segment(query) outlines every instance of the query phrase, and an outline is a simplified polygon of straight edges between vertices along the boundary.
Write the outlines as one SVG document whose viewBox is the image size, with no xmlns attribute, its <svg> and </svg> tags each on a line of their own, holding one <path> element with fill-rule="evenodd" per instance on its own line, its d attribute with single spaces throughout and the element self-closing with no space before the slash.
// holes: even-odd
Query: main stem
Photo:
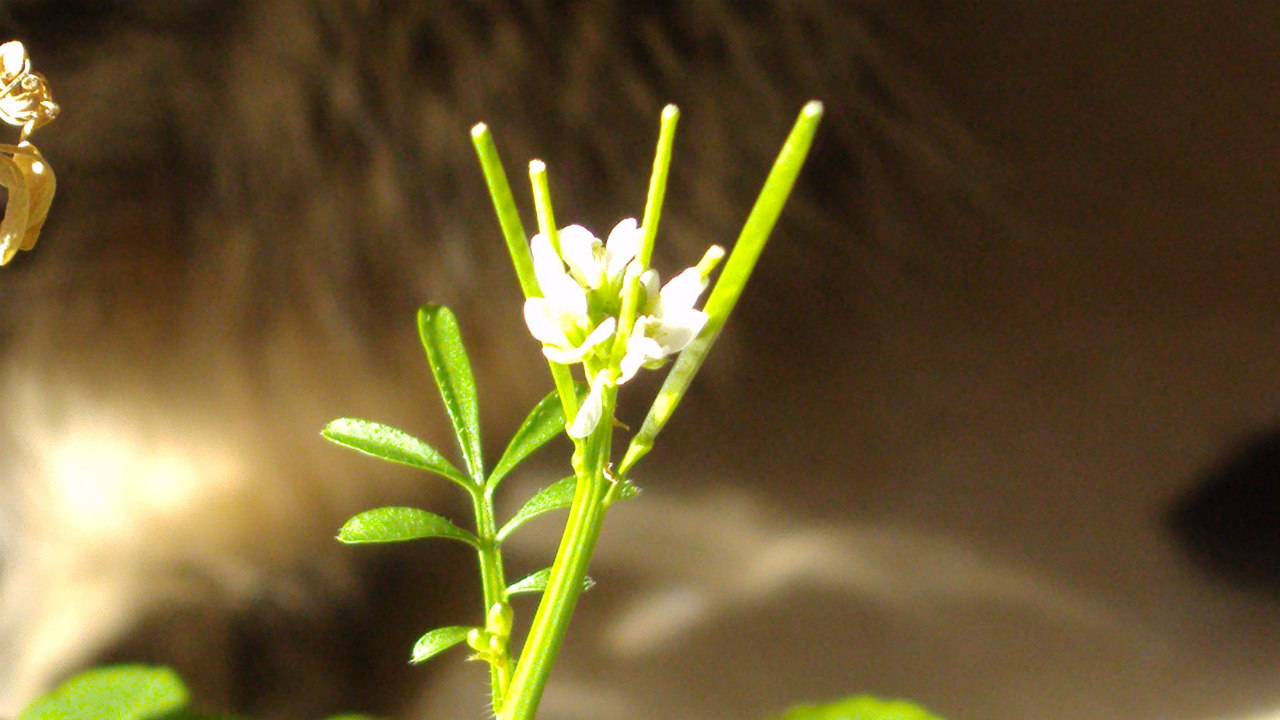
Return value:
<svg viewBox="0 0 1280 720">
<path fill-rule="evenodd" d="M 611 422 L 616 389 L 607 393 L 601 426 L 575 452 L 574 464 L 577 477 L 575 493 L 568 520 L 552 569 L 547 588 L 537 610 L 508 691 L 506 702 L 497 715 L 497 720 L 533 720 L 577 602 L 585 586 L 587 571 L 601 528 L 607 506 L 605 499 L 610 484 L 604 476 L 612 433 Z"/>
</svg>

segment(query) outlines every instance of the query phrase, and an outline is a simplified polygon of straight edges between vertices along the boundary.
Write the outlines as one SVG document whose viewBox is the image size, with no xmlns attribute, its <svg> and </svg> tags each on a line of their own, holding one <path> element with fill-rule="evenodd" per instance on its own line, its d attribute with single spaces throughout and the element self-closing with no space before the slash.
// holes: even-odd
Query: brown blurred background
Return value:
<svg viewBox="0 0 1280 720">
<path fill-rule="evenodd" d="M 35 137 L 59 175 L 60 192 L 40 246 L 4 273 L 4 555 L 0 694 L 10 704 L 73 667 L 104 658 L 177 663 L 206 703 L 287 718 L 353 707 L 417 718 L 481 716 L 484 672 L 449 655 L 426 669 L 402 665 L 416 634 L 473 612 L 471 560 L 449 548 L 343 549 L 328 539 L 345 514 L 385 501 L 459 508 L 403 475 L 324 446 L 314 433 L 336 415 L 366 415 L 445 441 L 409 320 L 416 303 L 445 300 L 465 315 L 496 447 L 543 382 L 520 331 L 514 290 L 487 290 L 506 271 L 464 131 L 476 119 L 492 123 L 512 174 L 531 155 L 548 160 L 564 223 L 581 220 L 603 233 L 617 216 L 638 211 L 659 106 L 672 99 L 684 109 L 664 270 L 733 235 L 795 110 L 816 95 L 829 107 L 812 163 L 715 367 L 636 478 L 647 492 L 611 512 L 594 577 L 546 700 L 546 718 L 762 718 L 793 703 L 864 691 L 916 699 L 948 718 L 1263 720 L 1280 716 L 1280 606 L 1265 579 L 1278 562 L 1267 533 L 1234 535 L 1250 514 L 1220 507 L 1199 564 L 1167 524 L 1169 510 L 1275 419 L 1280 403 L 1280 245 L 1275 240 L 1280 174 L 1280 9 L 1269 3 L 1040 2 L 996 3 L 447 3 L 415 9 L 388 3 L 9 3 L 8 13 L 66 114 Z M 535 568 L 553 552 L 556 527 L 540 522 L 511 546 L 513 566 Z M 1250 475 L 1259 507 L 1280 481 L 1265 463 Z M 68 505 L 89 495 L 99 513 L 78 521 Z M 60 471 L 78 451 L 93 470 Z M 517 486 L 530 491 L 548 476 L 531 470 Z"/>
</svg>

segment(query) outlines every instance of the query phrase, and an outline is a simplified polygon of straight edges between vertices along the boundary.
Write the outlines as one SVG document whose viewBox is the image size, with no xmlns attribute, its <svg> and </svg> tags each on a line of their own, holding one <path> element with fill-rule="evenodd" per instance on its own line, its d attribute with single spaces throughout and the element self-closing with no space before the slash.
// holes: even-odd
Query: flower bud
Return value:
<svg viewBox="0 0 1280 720">
<path fill-rule="evenodd" d="M 510 636 L 513 622 L 513 610 L 509 604 L 499 602 L 492 605 L 488 612 L 486 619 L 486 631 L 495 636 L 505 639 Z"/>
</svg>

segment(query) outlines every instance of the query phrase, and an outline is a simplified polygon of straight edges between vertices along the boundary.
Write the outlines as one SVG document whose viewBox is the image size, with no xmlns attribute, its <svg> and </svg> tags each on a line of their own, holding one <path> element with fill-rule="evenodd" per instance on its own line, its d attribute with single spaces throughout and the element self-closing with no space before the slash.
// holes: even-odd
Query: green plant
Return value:
<svg viewBox="0 0 1280 720">
<path fill-rule="evenodd" d="M 340 542 L 358 544 L 441 538 L 466 544 L 476 551 L 481 581 L 480 622 L 435 628 L 421 636 L 411 651 L 411 662 L 422 662 L 464 642 L 489 668 L 493 711 L 499 720 L 532 720 L 580 595 L 592 584 L 586 573 L 607 512 L 613 503 L 637 494 L 630 473 L 647 453 L 681 401 L 745 287 L 804 162 L 822 114 L 820 102 L 803 107 L 730 254 L 713 244 L 697 263 L 663 285 L 649 264 L 659 225 L 678 116 L 673 105 L 664 110 L 643 219 L 620 221 L 604 242 L 582 226 L 556 226 L 545 164 L 535 160 L 529 165 L 539 232 L 528 240 L 489 129 L 478 124 L 471 133 L 525 301 L 524 315 L 531 334 L 541 343 L 555 390 L 534 406 L 491 470 L 487 470 L 482 446 L 477 389 L 458 322 L 447 306 L 428 305 L 417 313 L 419 335 L 461 455 L 459 466 L 438 449 L 402 430 L 355 417 L 333 420 L 321 432 L 328 440 L 376 457 L 421 469 L 457 486 L 470 498 L 475 522 L 466 528 L 430 511 L 409 507 L 379 507 L 351 517 L 338 532 Z M 19 719 L 82 718 L 130 720 L 199 718 L 186 709 L 189 694 L 175 674 L 163 668 L 120 666 L 78 675 L 30 707 Z M 562 478 L 547 485 L 500 525 L 493 499 L 503 480 L 522 462 L 561 433 L 573 440 L 573 453 Z M 570 510 L 553 564 L 512 583 L 505 576 L 502 547 L 528 520 L 563 508 Z M 657 369 L 674 359 L 673 366 L 619 462 L 614 462 L 615 407 L 619 388 L 644 368 Z M 795 707 L 779 720 L 937 720 L 911 704 L 858 697 L 828 705 Z M 512 597 L 526 592 L 543 595 L 518 653 L 514 650 Z M 702 310 L 695 307 L 722 259 L 725 265 Z"/>
</svg>

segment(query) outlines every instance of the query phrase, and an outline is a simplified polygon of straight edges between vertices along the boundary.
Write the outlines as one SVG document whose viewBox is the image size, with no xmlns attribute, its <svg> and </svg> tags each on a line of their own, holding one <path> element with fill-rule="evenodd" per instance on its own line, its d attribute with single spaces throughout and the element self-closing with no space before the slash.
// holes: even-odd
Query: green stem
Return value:
<svg viewBox="0 0 1280 720">
<path fill-rule="evenodd" d="M 542 161 L 535 160 L 530 162 L 529 169 L 540 232 L 546 234 L 557 254 L 560 253 L 558 234 L 551 205 L 549 185 L 546 168 Z M 561 400 L 567 422 L 571 422 L 577 413 L 578 407 L 577 395 L 569 368 L 561 363 L 549 362 L 554 384 Z"/>
<path fill-rule="evenodd" d="M 507 177 L 490 130 L 484 123 L 478 123 L 471 131 L 473 141 L 520 286 L 526 298 L 543 297 L 534 272 L 528 241 Z M 535 200 L 541 232 L 548 233 L 558 251 L 558 239 L 550 204 L 545 165 L 539 161 L 529 164 Z M 563 405 L 567 418 L 572 419 L 576 415 L 577 399 L 572 377 L 567 367 L 556 363 L 549 363 L 554 383 Z"/>
<path fill-rule="evenodd" d="M 473 127 L 471 132 L 473 141 L 508 249 L 520 284 L 525 297 L 540 297 L 541 293 L 536 282 L 527 237 L 503 166 L 490 130 L 483 122 Z"/>
<path fill-rule="evenodd" d="M 651 256 L 662 208 L 673 151 L 674 135 L 679 116 L 679 109 L 674 105 L 666 105 L 662 112 L 660 122 L 660 131 L 649 185 L 643 222 L 644 234 L 641 249 L 638 254 L 641 267 L 647 269 L 650 265 Z"/>
<path fill-rule="evenodd" d="M 492 500 L 488 492 L 471 492 L 476 520 L 477 535 L 482 543 L 477 547 L 486 617 L 493 605 L 507 603 L 506 584 L 499 542 L 496 539 L 497 529 Z M 510 657 L 506 653 L 499 661 L 490 663 L 492 701 L 495 712 L 502 707 L 508 690 L 512 671 Z"/>
<path fill-rule="evenodd" d="M 675 105 L 667 105 L 662 111 L 659 136 L 647 195 L 642 227 L 643 233 L 642 244 L 637 256 L 641 269 L 648 269 L 662 209 L 673 151 L 674 138 L 679 112 Z M 618 328 L 610 359 L 611 366 L 617 368 L 625 353 L 626 345 L 632 333 L 639 308 L 640 290 L 637 276 L 623 286 L 623 302 L 618 318 Z"/>
<path fill-rule="evenodd" d="M 578 444 L 574 459 L 577 483 L 568 521 L 553 565 L 547 588 L 536 612 L 509 689 L 508 701 L 497 715 L 497 720 L 533 720 L 577 602 L 584 588 L 587 571 L 603 522 L 607 506 L 605 499 L 611 484 L 604 476 L 612 435 L 612 420 L 616 398 L 616 386 L 606 390 L 602 422 L 586 441 Z"/>
</svg>

